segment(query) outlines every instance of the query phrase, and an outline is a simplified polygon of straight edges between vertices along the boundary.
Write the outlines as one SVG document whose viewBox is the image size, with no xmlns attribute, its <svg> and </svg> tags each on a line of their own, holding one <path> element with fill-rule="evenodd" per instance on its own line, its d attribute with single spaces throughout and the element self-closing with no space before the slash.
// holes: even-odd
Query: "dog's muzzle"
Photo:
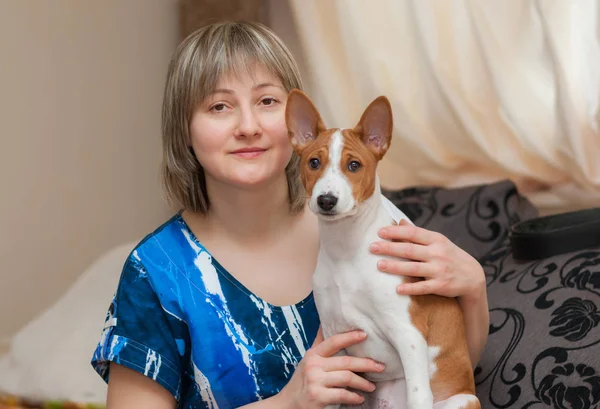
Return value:
<svg viewBox="0 0 600 409">
<path fill-rule="evenodd" d="M 317 198 L 317 204 L 320 210 L 322 210 L 325 214 L 329 214 L 333 213 L 332 211 L 337 203 L 339 199 L 335 196 L 331 194 L 322 194 L 324 195 L 319 195 Z"/>
</svg>

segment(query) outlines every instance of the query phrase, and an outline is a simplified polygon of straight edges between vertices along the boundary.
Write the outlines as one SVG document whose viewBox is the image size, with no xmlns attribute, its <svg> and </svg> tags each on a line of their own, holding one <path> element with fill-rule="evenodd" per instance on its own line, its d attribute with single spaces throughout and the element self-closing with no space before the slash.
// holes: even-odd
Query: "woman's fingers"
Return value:
<svg viewBox="0 0 600 409">
<path fill-rule="evenodd" d="M 416 282 L 413 283 L 401 284 L 397 286 L 397 292 L 404 295 L 415 295 L 436 294 L 440 287 L 437 280 L 424 280 Z"/>
<path fill-rule="evenodd" d="M 392 257 L 396 257 L 416 261 L 429 261 L 431 258 L 431 252 L 429 247 L 424 245 L 411 243 L 412 242 L 394 242 L 378 241 L 371 244 L 370 249 L 373 253 Z"/>
<path fill-rule="evenodd" d="M 400 225 L 387 226 L 379 230 L 379 236 L 383 239 L 387 240 L 404 241 L 424 245 L 429 245 L 444 239 L 444 236 L 439 233 L 401 221 Z"/>
<path fill-rule="evenodd" d="M 302 372 L 304 380 L 300 385 L 306 388 L 306 396 L 312 396 L 320 402 L 325 402 L 329 404 L 337 404 L 360 405 L 365 399 L 359 394 L 353 391 L 371 392 L 376 389 L 374 384 L 356 373 L 370 373 L 383 371 L 386 366 L 371 359 L 337 354 L 342 350 L 365 340 L 367 336 L 365 332 L 357 330 L 334 335 L 321 341 L 323 337 L 321 330 L 319 330 L 312 347 L 302 359 Z"/>
<path fill-rule="evenodd" d="M 364 397 L 354 392 L 345 389 L 339 388 L 332 388 L 324 390 L 323 395 L 324 401 L 329 402 L 329 404 L 336 405 L 340 404 L 347 405 L 360 405 L 365 401 Z"/>
<path fill-rule="evenodd" d="M 349 331 L 351 332 L 342 333 L 334 335 L 326 339 L 315 347 L 314 348 L 314 352 L 323 357 L 331 357 L 342 350 L 365 340 L 368 335 L 362 331 Z"/>
<path fill-rule="evenodd" d="M 354 372 L 380 372 L 386 369 L 384 365 L 368 358 L 363 358 L 348 356 L 340 356 L 327 359 L 322 370 L 330 372 L 348 370 Z"/>
<path fill-rule="evenodd" d="M 383 272 L 404 276 L 428 278 L 435 276 L 435 268 L 431 263 L 414 261 L 386 260 L 380 260 L 377 264 L 378 269 Z"/>
<path fill-rule="evenodd" d="M 342 371 L 328 372 L 324 381 L 324 383 L 327 387 L 350 388 L 365 392 L 371 392 L 375 390 L 375 384 L 356 374 L 349 370 L 344 370 Z"/>
</svg>

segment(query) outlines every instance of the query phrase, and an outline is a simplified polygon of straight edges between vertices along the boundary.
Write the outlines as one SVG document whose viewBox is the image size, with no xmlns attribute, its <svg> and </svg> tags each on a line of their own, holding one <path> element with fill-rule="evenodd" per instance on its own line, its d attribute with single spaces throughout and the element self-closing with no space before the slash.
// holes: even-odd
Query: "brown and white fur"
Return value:
<svg viewBox="0 0 600 409">
<path fill-rule="evenodd" d="M 407 218 L 381 194 L 376 167 L 391 144 L 392 116 L 390 102 L 384 97 L 376 98 L 366 109 L 357 125 L 352 129 L 327 129 L 314 105 L 301 91 L 293 90 L 287 99 L 286 118 L 291 143 L 301 159 L 301 177 L 307 193 L 309 208 L 318 215 L 321 241 L 317 265 L 313 280 L 313 291 L 325 338 L 337 333 L 360 329 L 368 334 L 367 340 L 345 350 L 346 354 L 374 359 L 387 365 L 384 372 L 363 375 L 376 384 L 376 390 L 366 396 L 362 408 L 448 409 L 453 408 L 477 409 L 481 406 L 475 395 L 474 378 L 467 347 L 462 313 L 455 299 L 432 295 L 418 296 L 402 296 L 395 292 L 397 285 L 410 279 L 380 272 L 376 262 L 382 258 L 369 252 L 370 243 L 379 240 L 378 229 Z"/>
</svg>

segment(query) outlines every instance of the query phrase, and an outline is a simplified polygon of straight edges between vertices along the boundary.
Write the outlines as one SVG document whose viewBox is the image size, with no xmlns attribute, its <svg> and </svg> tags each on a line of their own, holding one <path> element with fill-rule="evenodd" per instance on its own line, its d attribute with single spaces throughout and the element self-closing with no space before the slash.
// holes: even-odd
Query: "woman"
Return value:
<svg viewBox="0 0 600 409">
<path fill-rule="evenodd" d="M 206 26 L 188 37 L 178 48 L 170 64 L 163 103 L 163 173 L 168 199 L 182 210 L 141 241 L 127 259 L 92 364 L 108 383 L 108 409 L 131 408 L 322 408 L 330 404 L 359 404 L 364 398 L 349 389 L 371 391 L 375 386 L 356 373 L 382 371 L 383 365 L 368 359 L 333 357 L 339 350 L 365 339 L 360 331 L 337 335 L 325 340 L 318 334 L 319 320 L 311 294 L 311 278 L 317 258 L 319 242 L 317 217 L 305 208 L 304 192 L 298 176 L 298 159 L 289 143 L 284 116 L 287 93 L 302 86 L 295 61 L 283 43 L 263 25 L 247 23 L 220 23 Z M 487 301 L 483 271 L 477 261 L 439 234 L 408 225 L 394 226 L 371 251 L 409 259 L 418 245 L 422 260 L 389 262 L 384 272 L 423 276 L 426 280 L 399 288 L 398 293 L 411 294 L 433 293 L 459 298 L 465 319 L 472 362 L 476 362 L 485 344 L 488 328 Z M 403 240 L 395 244 L 386 239 Z"/>
</svg>

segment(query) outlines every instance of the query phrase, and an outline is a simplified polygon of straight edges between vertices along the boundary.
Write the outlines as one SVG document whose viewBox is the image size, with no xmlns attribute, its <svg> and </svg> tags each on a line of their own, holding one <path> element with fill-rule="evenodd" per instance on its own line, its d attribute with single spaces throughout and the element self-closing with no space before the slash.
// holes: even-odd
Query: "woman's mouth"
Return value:
<svg viewBox="0 0 600 409">
<path fill-rule="evenodd" d="M 240 158 L 247 159 L 252 159 L 261 156 L 265 151 L 266 153 L 266 149 L 262 148 L 254 147 L 250 147 L 248 148 L 244 148 L 233 151 L 232 154 Z"/>
</svg>

